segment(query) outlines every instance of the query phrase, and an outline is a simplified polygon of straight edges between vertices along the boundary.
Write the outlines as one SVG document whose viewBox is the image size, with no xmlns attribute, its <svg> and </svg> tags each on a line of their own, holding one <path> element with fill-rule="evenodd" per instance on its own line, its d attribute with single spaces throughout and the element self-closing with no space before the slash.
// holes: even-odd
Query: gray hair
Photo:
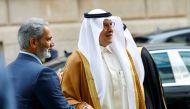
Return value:
<svg viewBox="0 0 190 109">
<path fill-rule="evenodd" d="M 32 18 L 31 18 L 21 25 L 21 26 L 18 32 L 18 41 L 21 49 L 25 49 L 29 47 L 29 42 L 30 38 L 35 38 L 40 39 L 43 33 L 44 26 L 47 26 L 48 24 L 48 22 L 40 18 L 34 18 L 36 17 Z"/>
</svg>

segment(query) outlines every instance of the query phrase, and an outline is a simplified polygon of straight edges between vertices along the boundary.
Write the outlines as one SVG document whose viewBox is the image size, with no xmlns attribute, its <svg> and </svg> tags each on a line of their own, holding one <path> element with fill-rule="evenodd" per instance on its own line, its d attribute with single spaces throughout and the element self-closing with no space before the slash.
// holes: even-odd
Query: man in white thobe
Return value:
<svg viewBox="0 0 190 109">
<path fill-rule="evenodd" d="M 96 9 L 84 14 L 84 19 L 82 23 L 80 33 L 79 35 L 78 50 L 74 51 L 68 60 L 65 66 L 61 84 L 63 88 L 63 92 L 69 103 L 73 105 L 78 109 L 101 109 L 145 109 L 144 95 L 143 94 L 142 87 L 143 75 L 137 72 L 133 61 L 130 55 L 126 49 L 126 38 L 124 34 L 123 25 L 121 20 L 119 17 L 113 16 L 110 13 L 100 9 Z"/>
</svg>

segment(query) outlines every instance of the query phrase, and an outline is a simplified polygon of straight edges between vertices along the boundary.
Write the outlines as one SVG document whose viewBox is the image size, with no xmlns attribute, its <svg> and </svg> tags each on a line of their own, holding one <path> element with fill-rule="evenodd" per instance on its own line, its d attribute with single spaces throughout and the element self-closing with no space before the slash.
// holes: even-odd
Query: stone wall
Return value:
<svg viewBox="0 0 190 109">
<path fill-rule="evenodd" d="M 144 34 L 155 31 L 159 29 L 166 29 L 179 27 L 190 26 L 189 18 L 190 6 L 189 0 L 0 0 L 0 40 L 3 44 L 6 62 L 8 63 L 14 59 L 19 51 L 19 47 L 17 41 L 17 32 L 20 24 L 27 19 L 31 17 L 42 17 L 50 22 L 50 28 L 52 29 L 54 37 L 55 47 L 59 52 L 59 56 L 63 56 L 63 51 L 66 50 L 71 51 L 77 48 L 77 43 L 80 26 L 81 21 L 83 17 L 83 13 L 96 8 L 101 8 L 111 12 L 114 15 L 120 16 L 127 25 L 130 31 L 135 35 Z"/>
</svg>

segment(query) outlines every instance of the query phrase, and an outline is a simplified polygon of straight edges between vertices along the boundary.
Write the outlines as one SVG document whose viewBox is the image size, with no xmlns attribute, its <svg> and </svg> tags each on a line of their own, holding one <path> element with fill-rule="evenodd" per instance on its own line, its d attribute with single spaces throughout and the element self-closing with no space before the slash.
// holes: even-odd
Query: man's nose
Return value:
<svg viewBox="0 0 190 109">
<path fill-rule="evenodd" d="M 114 26 L 110 25 L 109 24 L 108 31 L 113 31 L 113 27 Z"/>
<path fill-rule="evenodd" d="M 113 30 L 112 25 L 108 25 L 105 29 L 107 31 L 112 31 Z"/>
</svg>

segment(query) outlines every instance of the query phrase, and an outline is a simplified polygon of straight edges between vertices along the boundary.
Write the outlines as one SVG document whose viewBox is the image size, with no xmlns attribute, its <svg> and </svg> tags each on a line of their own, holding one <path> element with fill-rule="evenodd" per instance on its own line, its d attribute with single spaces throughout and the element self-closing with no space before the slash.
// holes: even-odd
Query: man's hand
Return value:
<svg viewBox="0 0 190 109">
<path fill-rule="evenodd" d="M 58 69 L 56 72 L 58 77 L 61 83 L 62 80 L 63 69 L 62 71 L 62 69 Z"/>
<path fill-rule="evenodd" d="M 82 109 L 94 109 L 91 105 L 87 105 Z"/>
</svg>

